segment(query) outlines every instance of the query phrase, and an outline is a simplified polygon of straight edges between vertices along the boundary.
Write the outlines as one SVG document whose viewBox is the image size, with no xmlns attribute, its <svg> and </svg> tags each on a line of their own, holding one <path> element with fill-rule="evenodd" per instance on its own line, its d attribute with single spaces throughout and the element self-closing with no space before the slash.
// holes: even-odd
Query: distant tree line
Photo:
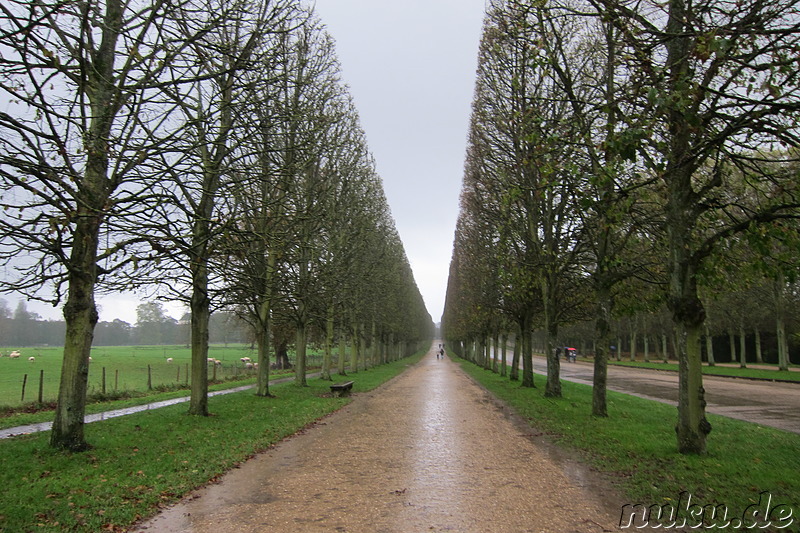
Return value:
<svg viewBox="0 0 800 533">
<path fill-rule="evenodd" d="M 94 346 L 159 345 L 188 345 L 190 338 L 189 322 L 191 316 L 185 315 L 179 320 L 168 315 L 160 302 L 146 302 L 137 307 L 137 322 L 132 324 L 120 319 L 109 321 L 99 321 L 95 329 Z M 24 302 L 20 301 L 13 313 L 5 300 L 0 299 L 0 346 L 10 347 L 51 346 L 63 346 L 65 331 L 65 322 L 61 320 L 43 320 L 37 313 L 29 312 Z M 210 344 L 253 343 L 253 337 L 249 327 L 237 314 L 223 310 L 212 314 L 209 325 L 209 340 Z"/>
<path fill-rule="evenodd" d="M 347 87 L 341 81 L 333 41 L 307 3 L 297 0 L 155 0 L 141 3 L 118 0 L 91 0 L 80 2 L 9 0 L 0 6 L 0 88 L 7 103 L 0 116 L 0 259 L 6 267 L 1 289 L 62 306 L 65 323 L 63 366 L 51 441 L 52 447 L 86 450 L 83 429 L 89 355 L 97 330 L 96 293 L 145 287 L 187 305 L 192 356 L 190 414 L 208 416 L 208 352 L 212 313 L 224 310 L 246 321 L 259 352 L 257 396 L 269 397 L 269 360 L 291 342 L 296 348 L 296 383 L 306 384 L 305 351 L 310 338 L 324 339 L 329 368 L 333 343 L 351 346 L 351 369 L 408 354 L 429 340 L 434 329 L 412 274 Z"/>
<path fill-rule="evenodd" d="M 734 361 L 768 357 L 788 369 L 790 340 L 797 330 L 800 181 L 800 7 L 794 0 L 721 2 L 572 0 L 542 2 L 492 0 L 488 3 L 479 58 L 461 199 L 442 328 L 450 346 L 466 356 L 487 365 L 486 348 L 515 337 L 514 357 L 522 359 L 521 385 L 535 387 L 531 356 L 534 342 L 548 356 L 544 396 L 561 397 L 560 364 L 556 350 L 567 338 L 591 347 L 594 355 L 593 415 L 607 417 L 606 366 L 611 348 L 617 357 L 623 342 L 631 353 L 671 352 L 679 363 L 677 446 L 682 453 L 704 453 L 711 426 L 706 417 L 701 362 L 718 356 L 722 337 Z M 520 379 L 515 358 L 510 378 Z"/>
</svg>

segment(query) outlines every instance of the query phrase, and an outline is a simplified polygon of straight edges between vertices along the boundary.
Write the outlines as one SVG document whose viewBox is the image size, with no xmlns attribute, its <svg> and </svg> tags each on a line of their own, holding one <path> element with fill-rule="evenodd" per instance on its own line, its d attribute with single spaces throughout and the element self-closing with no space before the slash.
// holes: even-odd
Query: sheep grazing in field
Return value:
<svg viewBox="0 0 800 533">
<path fill-rule="evenodd" d="M 251 362 L 251 358 L 247 357 L 243 357 L 239 360 L 243 363 L 249 363 Z"/>
<path fill-rule="evenodd" d="M 213 363 L 214 361 L 214 359 L 210 357 L 208 357 L 207 360 L 208 363 Z"/>
<path fill-rule="evenodd" d="M 249 370 L 254 368 L 254 365 L 252 363 L 248 362 L 246 363 L 245 364 L 245 368 Z"/>
<path fill-rule="evenodd" d="M 213 359 L 214 363 L 216 366 L 220 366 L 222 365 L 222 361 L 218 359 Z"/>
<path fill-rule="evenodd" d="M 167 358 L 166 361 L 167 363 L 171 363 L 173 362 L 173 358 L 171 357 Z"/>
<path fill-rule="evenodd" d="M 35 361 L 35 357 L 32 356 L 28 358 L 28 361 L 33 362 Z"/>
<path fill-rule="evenodd" d="M 9 355 L 10 358 L 15 359 L 20 357 L 21 356 L 20 352 L 15 350 L 16 351 L 12 351 Z"/>
</svg>

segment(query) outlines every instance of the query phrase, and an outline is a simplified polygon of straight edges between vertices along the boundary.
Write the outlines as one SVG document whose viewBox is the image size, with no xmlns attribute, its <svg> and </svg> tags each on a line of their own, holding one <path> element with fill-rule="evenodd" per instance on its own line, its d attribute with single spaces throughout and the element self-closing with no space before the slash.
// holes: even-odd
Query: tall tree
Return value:
<svg viewBox="0 0 800 533">
<path fill-rule="evenodd" d="M 192 385 L 189 414 L 208 416 L 208 364 L 209 322 L 214 303 L 214 292 L 219 274 L 210 263 L 218 251 L 222 217 L 219 211 L 221 193 L 233 179 L 232 155 L 237 151 L 235 131 L 247 119 L 237 112 L 249 88 L 246 73 L 260 66 L 260 55 L 265 53 L 264 41 L 270 33 L 281 32 L 292 13 L 289 1 L 243 0 L 224 2 L 213 0 L 194 0 L 191 6 L 185 6 L 177 26 L 180 35 L 200 35 L 185 54 L 172 63 L 168 71 L 169 77 L 161 86 L 165 99 L 179 109 L 180 119 L 175 119 L 177 131 L 170 133 L 166 140 L 174 151 L 164 155 L 160 170 L 169 174 L 159 185 L 164 200 L 153 209 L 148 219 L 139 221 L 140 227 L 170 253 L 170 262 L 179 279 L 162 277 L 177 298 L 187 301 L 191 314 Z"/>
<path fill-rule="evenodd" d="M 98 317 L 95 295 L 99 283 L 111 282 L 109 274 L 130 263 L 138 238 L 122 237 L 113 231 L 118 222 L 148 203 L 147 187 L 135 181 L 137 166 L 149 158 L 157 147 L 149 133 L 161 112 L 151 97 L 165 66 L 181 53 L 194 36 L 177 39 L 169 31 L 170 21 L 186 2 L 156 0 L 145 4 L 114 0 L 76 2 L 11 0 L 0 5 L 0 39 L 4 43 L 0 65 L 0 87 L 10 104 L 0 116 L 0 170 L 4 215 L 0 224 L 0 256 L 19 267 L 17 281 L 7 286 L 56 305 L 65 299 L 64 312 L 66 331 L 60 387 L 50 445 L 77 451 L 88 448 L 83 432 L 89 354 Z"/>
<path fill-rule="evenodd" d="M 798 58 L 794 52 L 800 38 L 797 2 L 785 1 L 766 4 L 757 0 L 729 4 L 707 1 L 688 3 L 683 0 L 632 6 L 627 3 L 601 0 L 596 3 L 614 24 L 625 52 L 624 68 L 638 83 L 630 85 L 631 117 L 648 117 L 654 134 L 639 140 L 639 154 L 646 159 L 659 182 L 665 233 L 667 286 L 667 300 L 676 327 L 679 365 L 679 413 L 676 431 L 679 450 L 683 453 L 703 453 L 706 449 L 706 438 L 711 428 L 705 416 L 705 401 L 702 383 L 700 342 L 705 312 L 697 291 L 705 262 L 720 242 L 760 222 L 791 214 L 797 203 L 797 182 L 788 172 L 776 170 L 774 150 L 781 144 L 798 145 L 797 116 L 800 105 Z M 749 193 L 742 197 L 732 196 L 741 174 L 749 176 L 745 183 Z"/>
</svg>

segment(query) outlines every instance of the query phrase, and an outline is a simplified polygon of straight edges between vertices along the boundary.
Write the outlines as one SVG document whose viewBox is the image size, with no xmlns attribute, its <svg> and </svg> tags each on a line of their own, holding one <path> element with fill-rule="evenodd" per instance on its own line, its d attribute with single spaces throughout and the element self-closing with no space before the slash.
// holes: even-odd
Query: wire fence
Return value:
<svg viewBox="0 0 800 533">
<path fill-rule="evenodd" d="M 191 379 L 191 366 L 189 362 L 172 362 L 168 363 L 146 364 L 136 367 L 129 366 L 119 367 L 91 364 L 86 391 L 90 397 L 112 397 L 121 393 L 140 392 L 175 389 L 189 386 Z M 15 407 L 28 403 L 48 403 L 56 401 L 59 387 L 60 371 L 52 368 L 46 369 L 31 366 L 30 368 L 16 369 L 12 372 L 4 372 L 0 366 L 0 406 Z M 257 368 L 242 361 L 218 363 L 210 361 L 208 365 L 208 380 L 214 382 L 241 379 L 256 375 Z M 321 366 L 322 356 L 308 356 L 307 363 L 309 368 Z"/>
</svg>

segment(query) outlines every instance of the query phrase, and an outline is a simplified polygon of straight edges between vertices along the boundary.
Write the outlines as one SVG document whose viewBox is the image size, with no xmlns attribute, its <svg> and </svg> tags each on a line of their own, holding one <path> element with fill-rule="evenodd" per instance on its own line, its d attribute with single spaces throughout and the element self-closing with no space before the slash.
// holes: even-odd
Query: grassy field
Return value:
<svg viewBox="0 0 800 533">
<path fill-rule="evenodd" d="M 95 448 L 82 454 L 56 453 L 48 448 L 49 432 L 0 441 L 0 485 L 5 488 L 0 494 L 0 532 L 78 532 L 123 531 L 137 519 L 155 514 L 159 507 L 179 499 L 188 492 L 216 478 L 236 465 L 347 403 L 348 398 L 331 398 L 326 380 L 310 379 L 308 387 L 300 388 L 288 383 L 270 387 L 275 398 L 259 398 L 249 391 L 210 398 L 209 406 L 213 416 L 204 418 L 186 416 L 186 405 L 173 406 L 86 425 L 86 438 Z M 413 357 L 349 375 L 355 382 L 354 393 L 370 390 L 398 374 L 421 357 L 421 353 Z"/>
<path fill-rule="evenodd" d="M 92 350 L 89 380 L 89 395 L 111 395 L 115 391 L 147 391 L 149 382 L 153 389 L 163 389 L 186 384 L 191 360 L 190 348 L 183 346 L 127 346 L 123 347 L 97 347 Z M 62 356 L 62 347 L 20 349 L 22 356 L 18 359 L 11 359 L 6 355 L 15 348 L 0 348 L 5 357 L 0 357 L 0 406 L 14 407 L 23 403 L 39 401 L 39 384 L 42 377 L 42 402 L 54 401 L 57 397 Z M 249 374 L 239 358 L 246 357 L 255 358 L 257 354 L 247 345 L 212 345 L 209 349 L 209 357 L 219 359 L 223 364 L 209 369 L 209 377 L 221 380 L 240 378 Z M 103 384 L 103 374 L 105 370 L 105 388 Z M 25 383 L 25 392 L 23 401 L 23 383 Z M 28 357 L 34 357 L 35 361 L 29 361 Z M 312 357 L 310 367 L 315 362 Z"/>
<path fill-rule="evenodd" d="M 800 382 L 800 372 L 794 371 L 779 371 L 776 364 L 773 369 L 746 367 L 748 368 L 741 368 L 737 366 L 719 366 L 721 365 L 709 366 L 705 363 L 702 368 L 704 375 L 726 376 L 756 379 L 772 380 L 793 381 Z M 677 362 L 662 363 L 664 362 L 622 361 L 609 360 L 609 364 L 678 372 L 678 366 Z M 586 359 L 586 361 L 591 361 L 591 359 Z"/>
<path fill-rule="evenodd" d="M 713 415 L 708 416 L 713 428 L 708 441 L 708 454 L 701 456 L 687 456 L 677 453 L 674 427 L 678 416 L 673 406 L 608 391 L 609 418 L 591 417 L 591 386 L 562 381 L 563 397 L 559 399 L 543 398 L 543 377 L 537 376 L 538 388 L 526 388 L 463 360 L 461 365 L 471 376 L 524 417 L 533 427 L 613 479 L 629 502 L 650 505 L 673 505 L 679 500 L 681 492 L 687 491 L 699 505 L 724 504 L 736 517 L 753 505 L 758 505 L 764 491 L 771 495 L 773 507 L 780 502 L 794 508 L 794 526 L 783 531 L 793 530 L 800 522 L 800 435 Z M 775 531 L 779 529 L 762 528 L 758 531 Z"/>
</svg>

